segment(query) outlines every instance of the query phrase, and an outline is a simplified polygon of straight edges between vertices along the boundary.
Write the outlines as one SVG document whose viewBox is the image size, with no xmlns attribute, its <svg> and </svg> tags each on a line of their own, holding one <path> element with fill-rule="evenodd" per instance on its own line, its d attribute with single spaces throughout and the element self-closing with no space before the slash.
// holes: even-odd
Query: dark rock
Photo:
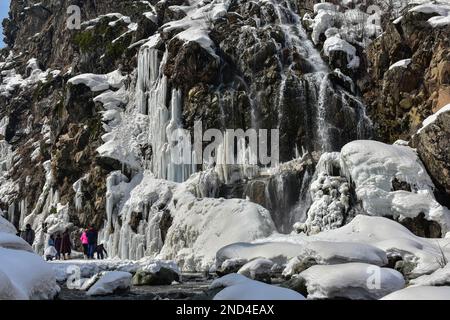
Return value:
<svg viewBox="0 0 450 320">
<path fill-rule="evenodd" d="M 137 271 L 133 277 L 132 284 L 136 286 L 149 285 L 170 285 L 173 281 L 180 281 L 179 274 L 172 270 L 162 267 L 158 272 L 154 273 L 147 271 L 141 269 Z"/>
</svg>

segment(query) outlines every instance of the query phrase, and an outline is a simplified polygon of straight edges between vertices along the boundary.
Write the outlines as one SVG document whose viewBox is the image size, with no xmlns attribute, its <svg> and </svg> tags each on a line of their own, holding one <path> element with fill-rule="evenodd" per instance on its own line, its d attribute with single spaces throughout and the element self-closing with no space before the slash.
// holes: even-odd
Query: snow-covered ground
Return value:
<svg viewBox="0 0 450 320">
<path fill-rule="evenodd" d="M 156 273 L 163 267 L 174 271 L 180 274 L 180 271 L 178 267 L 174 262 L 170 261 L 157 260 L 147 257 L 137 261 L 116 259 L 94 260 L 65 260 L 48 262 L 51 267 L 52 267 L 58 281 L 63 282 L 67 280 L 72 275 L 84 279 L 89 278 L 103 271 L 120 271 L 134 273 L 138 270 L 141 269 Z"/>
</svg>

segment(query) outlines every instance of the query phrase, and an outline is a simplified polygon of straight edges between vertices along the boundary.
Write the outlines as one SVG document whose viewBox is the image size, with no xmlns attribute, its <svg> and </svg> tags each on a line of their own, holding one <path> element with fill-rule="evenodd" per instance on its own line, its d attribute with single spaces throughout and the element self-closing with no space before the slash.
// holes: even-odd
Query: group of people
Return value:
<svg viewBox="0 0 450 320">
<path fill-rule="evenodd" d="M 71 255 L 73 246 L 70 236 L 69 228 L 62 233 L 50 234 L 44 254 L 46 261 L 59 260 L 69 260 Z M 98 233 L 93 226 L 91 226 L 84 230 L 80 238 L 81 243 L 83 247 L 84 259 L 94 259 L 94 254 L 97 253 L 97 259 L 104 259 L 108 254 L 102 243 L 98 245 Z M 28 244 L 33 245 L 35 237 L 35 233 L 30 224 L 27 224 L 25 230 L 18 233 Z"/>
<path fill-rule="evenodd" d="M 92 226 L 85 230 L 84 230 L 80 238 L 83 248 L 83 252 L 86 259 L 94 259 L 94 254 L 97 253 L 97 259 L 103 259 L 107 256 L 107 252 L 104 247 L 103 243 L 98 244 L 98 233 L 93 226 Z"/>
<path fill-rule="evenodd" d="M 59 260 L 66 260 L 70 259 L 72 248 L 72 243 L 70 238 L 70 234 L 67 228 L 62 235 L 59 232 L 55 235 L 50 235 L 44 255 L 45 255 L 47 261 L 50 261 L 54 259 Z"/>
</svg>

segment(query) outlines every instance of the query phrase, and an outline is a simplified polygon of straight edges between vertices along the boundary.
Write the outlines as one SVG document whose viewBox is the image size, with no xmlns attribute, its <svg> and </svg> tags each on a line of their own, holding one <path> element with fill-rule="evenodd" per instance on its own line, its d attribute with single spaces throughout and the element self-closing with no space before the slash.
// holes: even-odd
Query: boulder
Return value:
<svg viewBox="0 0 450 320">
<path fill-rule="evenodd" d="M 138 270 L 134 276 L 132 281 L 133 285 L 137 286 L 150 285 L 170 285 L 174 281 L 179 281 L 180 277 L 178 273 L 171 269 L 162 267 L 157 272 L 153 272 L 149 270 L 142 269 Z"/>
<path fill-rule="evenodd" d="M 131 284 L 132 274 L 127 272 L 117 271 L 108 271 L 85 293 L 89 296 L 100 296 L 109 295 L 126 292 L 130 290 Z"/>
</svg>

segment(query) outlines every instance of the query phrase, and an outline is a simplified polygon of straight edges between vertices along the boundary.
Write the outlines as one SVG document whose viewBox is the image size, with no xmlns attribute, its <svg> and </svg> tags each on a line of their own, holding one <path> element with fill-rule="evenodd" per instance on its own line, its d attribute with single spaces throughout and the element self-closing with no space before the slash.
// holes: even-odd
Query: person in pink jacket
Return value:
<svg viewBox="0 0 450 320">
<path fill-rule="evenodd" d="M 83 251 L 85 259 L 87 259 L 88 251 L 88 238 L 86 233 L 87 229 L 85 230 L 84 230 L 80 238 L 83 247 Z"/>
</svg>

